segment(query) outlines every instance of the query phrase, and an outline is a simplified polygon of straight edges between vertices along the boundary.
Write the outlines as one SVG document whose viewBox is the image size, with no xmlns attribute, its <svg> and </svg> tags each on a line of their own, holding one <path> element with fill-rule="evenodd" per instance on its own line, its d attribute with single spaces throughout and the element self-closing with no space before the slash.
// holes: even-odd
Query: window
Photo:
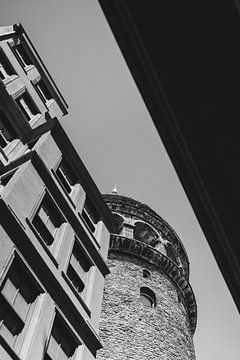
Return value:
<svg viewBox="0 0 240 360">
<path fill-rule="evenodd" d="M 151 276 L 151 272 L 149 270 L 145 269 L 143 269 L 143 277 L 146 278 L 150 278 Z"/>
<path fill-rule="evenodd" d="M 0 335 L 8 342 L 10 346 L 14 346 L 20 333 L 21 333 L 26 322 L 31 316 L 33 309 L 33 305 L 39 293 L 32 281 L 20 264 L 15 259 L 6 276 L 6 277 L 1 286 L 0 299 Z"/>
<path fill-rule="evenodd" d="M 159 239 L 159 234 L 150 226 L 146 223 L 138 221 L 138 222 L 135 223 L 135 226 L 133 232 L 133 238 L 137 240 L 145 243 L 150 246 L 155 247 L 155 246 Z"/>
<path fill-rule="evenodd" d="M 44 197 L 42 202 L 32 222 L 35 228 L 47 246 L 51 246 L 54 241 L 55 236 L 56 238 L 57 231 L 60 227 L 63 224 L 64 220 L 62 216 L 56 207 L 56 206 L 48 194 L 47 193 Z"/>
<path fill-rule="evenodd" d="M 178 293 L 177 291 L 177 298 L 179 303 L 183 302 L 182 301 L 182 296 L 179 291 Z"/>
<path fill-rule="evenodd" d="M 56 172 L 57 177 L 64 190 L 69 194 L 71 193 L 74 186 L 78 181 L 78 180 L 75 174 L 68 164 L 65 159 L 62 159 L 62 160 Z"/>
<path fill-rule="evenodd" d="M 4 186 L 8 185 L 7 184 L 11 179 L 15 173 L 16 171 L 16 169 L 15 169 L 13 170 L 12 170 L 2 175 L 1 174 L 0 180 L 0 184 Z"/>
<path fill-rule="evenodd" d="M 32 65 L 32 61 L 30 57 L 24 47 L 21 43 L 18 44 L 13 46 L 13 49 L 15 54 L 17 58 L 20 63 L 24 68 L 30 65 Z"/>
<path fill-rule="evenodd" d="M 92 263 L 88 256 L 79 243 L 78 240 L 75 240 L 70 260 L 67 271 L 67 275 L 73 285 L 80 294 L 83 290 L 85 286 L 86 276 L 87 278 L 87 273 L 92 265 Z"/>
<path fill-rule="evenodd" d="M 59 317 L 60 316 L 56 316 L 53 326 L 48 345 L 45 356 L 44 355 L 44 360 L 62 360 L 73 359 L 77 346 L 79 345 L 67 327 Z"/>
<path fill-rule="evenodd" d="M 20 96 L 16 99 L 16 101 L 22 113 L 24 114 L 28 121 L 29 121 L 35 117 L 39 112 L 39 111 L 29 94 L 26 92 Z"/>
<path fill-rule="evenodd" d="M 31 140 L 30 141 L 28 144 L 28 148 L 30 149 L 34 149 L 33 148 L 38 141 L 39 139 L 38 137 L 37 139 Z"/>
<path fill-rule="evenodd" d="M 169 242 L 168 241 L 166 249 L 167 255 L 171 260 L 177 264 L 178 264 L 177 255 L 177 253 L 173 245 Z"/>
<path fill-rule="evenodd" d="M 3 110 L 0 110 L 0 146 L 3 148 L 7 146 L 9 142 L 10 142 L 18 137 L 17 133 Z"/>
<path fill-rule="evenodd" d="M 17 337 L 22 330 L 24 325 L 23 321 L 20 318 L 9 305 L 6 300 L 2 297 L 0 299 L 0 334 L 10 345 L 14 345 L 15 340 L 16 341 Z"/>
<path fill-rule="evenodd" d="M 146 287 L 141 287 L 140 292 L 140 300 L 143 305 L 147 307 L 151 307 L 152 308 L 156 306 L 156 297 L 154 292 L 150 289 Z"/>
<path fill-rule="evenodd" d="M 36 85 L 37 92 L 38 92 L 44 103 L 47 103 L 51 98 L 52 100 L 52 96 L 48 89 L 43 81 L 44 80 L 40 80 Z"/>
<path fill-rule="evenodd" d="M 118 214 L 114 213 L 113 216 L 114 216 L 115 224 L 116 232 L 117 234 L 121 234 L 122 232 L 123 227 L 124 223 L 124 218 Z"/>
<path fill-rule="evenodd" d="M 15 72 L 13 68 L 8 60 L 6 55 L 4 54 L 3 50 L 0 49 L 0 77 L 3 81 L 4 80 L 10 77 L 10 76 L 15 74 Z"/>
<path fill-rule="evenodd" d="M 100 220 L 100 216 L 90 199 L 87 196 L 82 214 L 82 216 L 89 228 L 92 232 L 95 232 L 95 227 L 99 220 Z"/>
</svg>

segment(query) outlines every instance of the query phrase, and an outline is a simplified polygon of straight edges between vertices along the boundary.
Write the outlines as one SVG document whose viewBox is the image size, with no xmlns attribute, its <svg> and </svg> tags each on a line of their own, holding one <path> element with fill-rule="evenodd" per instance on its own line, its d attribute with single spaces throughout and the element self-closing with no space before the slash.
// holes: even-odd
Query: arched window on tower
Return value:
<svg viewBox="0 0 240 360">
<path fill-rule="evenodd" d="M 169 242 L 168 242 L 166 250 L 167 252 L 167 256 L 178 265 L 177 254 L 177 253 L 173 245 Z"/>
<path fill-rule="evenodd" d="M 122 232 L 124 222 L 124 218 L 118 214 L 114 213 L 113 215 L 115 220 L 115 226 L 116 230 L 115 230 L 117 234 L 121 234 Z"/>
<path fill-rule="evenodd" d="M 143 305 L 149 307 L 154 308 L 156 305 L 156 298 L 155 294 L 150 288 L 146 287 L 141 287 L 140 290 L 140 300 Z"/>
<path fill-rule="evenodd" d="M 159 237 L 159 235 L 152 227 L 145 223 L 140 221 L 136 222 L 135 224 L 133 236 L 134 238 L 135 239 L 153 247 L 157 244 Z"/>
<path fill-rule="evenodd" d="M 142 271 L 143 275 L 143 277 L 146 278 L 150 278 L 151 276 L 151 272 L 147 269 L 143 269 L 143 273 Z"/>
</svg>

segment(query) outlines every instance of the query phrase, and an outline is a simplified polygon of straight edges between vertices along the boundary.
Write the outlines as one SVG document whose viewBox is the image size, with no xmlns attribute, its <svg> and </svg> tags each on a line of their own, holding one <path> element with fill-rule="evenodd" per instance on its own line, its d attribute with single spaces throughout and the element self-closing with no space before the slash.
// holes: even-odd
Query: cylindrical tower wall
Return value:
<svg viewBox="0 0 240 360">
<path fill-rule="evenodd" d="M 100 325 L 100 337 L 104 348 L 98 352 L 98 360 L 154 360 L 158 359 L 171 360 L 195 360 L 195 355 L 192 337 L 196 326 L 196 305 L 194 296 L 188 280 L 188 259 L 182 244 L 167 223 L 160 216 L 159 218 L 169 230 L 164 232 L 171 236 L 166 237 L 161 233 L 156 237 L 154 232 L 160 230 L 148 219 L 143 225 L 139 226 L 139 220 L 144 221 L 143 211 L 151 210 L 148 214 L 152 215 L 151 209 L 131 199 L 115 196 L 107 196 L 107 201 L 111 209 L 117 209 L 118 234 L 112 234 L 108 259 L 108 265 L 111 273 L 106 278 Z M 171 243 L 171 252 L 165 251 L 167 242 Z M 126 208 L 126 202 L 132 206 Z M 122 216 L 123 222 L 120 221 L 119 214 Z M 141 216 L 137 217 L 140 209 Z"/>
<path fill-rule="evenodd" d="M 191 360 L 195 359 L 193 343 L 186 311 L 175 287 L 164 273 L 155 266 L 146 263 L 139 259 L 121 254 L 113 253 L 109 256 L 108 263 L 111 273 L 107 276 L 104 295 L 101 319 L 100 336 L 104 348 L 98 352 L 98 360 L 123 360 L 127 359 L 142 360 L 154 360 L 158 359 L 175 360 Z M 152 290 L 156 296 L 156 305 L 152 307 L 147 306 L 142 303 L 140 297 L 140 288 L 146 287 Z M 144 268 L 150 271 L 150 277 L 146 279 L 143 275 Z"/>
</svg>

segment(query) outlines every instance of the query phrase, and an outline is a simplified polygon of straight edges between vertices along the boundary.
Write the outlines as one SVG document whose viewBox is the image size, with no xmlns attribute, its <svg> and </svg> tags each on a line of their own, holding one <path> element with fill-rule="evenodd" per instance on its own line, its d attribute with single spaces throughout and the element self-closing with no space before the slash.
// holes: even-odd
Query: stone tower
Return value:
<svg viewBox="0 0 240 360">
<path fill-rule="evenodd" d="M 187 255 L 183 245 L 173 229 L 156 213 L 146 205 L 132 199 L 114 194 L 104 196 L 105 200 L 115 217 L 117 225 L 117 232 L 111 235 L 108 263 L 111 272 L 106 278 L 100 326 L 100 337 L 104 348 L 98 352 L 98 360 L 161 360 L 195 360 L 195 355 L 192 337 L 196 326 L 197 312 L 195 298 L 189 282 L 189 264 Z"/>
</svg>

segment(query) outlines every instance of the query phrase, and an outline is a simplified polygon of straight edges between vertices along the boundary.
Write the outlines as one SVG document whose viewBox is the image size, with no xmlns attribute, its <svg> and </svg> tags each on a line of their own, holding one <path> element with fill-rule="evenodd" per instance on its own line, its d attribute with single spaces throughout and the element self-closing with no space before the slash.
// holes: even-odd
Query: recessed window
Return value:
<svg viewBox="0 0 240 360">
<path fill-rule="evenodd" d="M 79 344 L 78 344 L 68 328 L 58 316 L 57 316 L 54 322 L 52 330 L 44 359 L 45 360 L 62 360 L 73 359 L 75 351 Z"/>
<path fill-rule="evenodd" d="M 3 297 L 1 295 L 0 300 L 0 334 L 10 345 L 14 345 L 15 340 L 16 341 L 17 337 L 21 332 L 24 326 L 24 323 L 18 315 Z"/>
<path fill-rule="evenodd" d="M 154 308 L 156 305 L 156 297 L 154 292 L 149 288 L 145 287 L 141 287 L 140 290 L 140 300 L 141 302 L 144 306 Z"/>
<path fill-rule="evenodd" d="M 178 292 L 177 294 L 178 302 L 181 303 L 182 301 L 182 295 Z"/>
<path fill-rule="evenodd" d="M 37 142 L 38 142 L 39 138 L 32 140 L 28 143 L 28 147 L 30 150 L 33 149 L 33 148 Z"/>
<path fill-rule="evenodd" d="M 52 245 L 57 234 L 59 227 L 65 222 L 61 214 L 57 208 L 55 204 L 47 193 L 44 197 L 42 202 L 32 222 L 33 225 L 47 246 Z"/>
<path fill-rule="evenodd" d="M 133 235 L 134 239 L 145 243 L 150 246 L 155 247 L 155 246 L 158 241 L 159 237 L 159 235 L 152 227 L 145 223 L 138 221 L 140 222 L 136 222 L 135 225 Z"/>
<path fill-rule="evenodd" d="M 44 103 L 46 103 L 53 98 L 52 97 L 52 96 L 47 87 L 43 81 L 44 80 L 40 80 L 36 85 L 36 88 L 38 92 Z"/>
<path fill-rule="evenodd" d="M 113 215 L 114 217 L 116 229 L 116 233 L 119 234 L 123 233 L 122 232 L 123 227 L 124 223 L 124 218 L 118 214 L 114 213 Z"/>
<path fill-rule="evenodd" d="M 15 173 L 17 169 L 15 169 L 13 170 L 8 172 L 2 175 L 1 174 L 0 180 L 0 184 L 4 186 L 8 185 L 7 184 L 13 176 Z"/>
<path fill-rule="evenodd" d="M 6 276 L 6 277 L 1 286 L 0 301 L 0 335 L 8 342 L 10 346 L 14 346 L 17 340 L 18 336 L 22 331 L 26 323 L 32 314 L 34 302 L 39 294 L 39 290 L 35 286 L 25 270 L 20 265 L 15 259 Z"/>
<path fill-rule="evenodd" d="M 85 251 L 80 245 L 77 239 L 76 238 L 74 245 L 67 271 L 67 275 L 73 285 L 80 294 L 83 290 L 85 286 L 86 277 L 89 270 L 92 265 L 92 263 Z"/>
<path fill-rule="evenodd" d="M 30 65 L 32 65 L 32 61 L 26 50 L 22 44 L 20 43 L 18 44 L 13 46 L 13 49 L 16 56 L 18 60 L 22 66 L 24 68 Z"/>
<path fill-rule="evenodd" d="M 85 204 L 83 209 L 82 216 L 89 228 L 92 232 L 95 232 L 95 228 L 100 219 L 100 216 L 98 212 L 90 199 L 87 197 Z"/>
<path fill-rule="evenodd" d="M 16 99 L 16 101 L 21 111 L 27 119 L 29 121 L 35 117 L 39 112 L 39 111 L 37 107 L 34 102 L 30 96 L 26 91 L 25 93 L 20 96 Z"/>
<path fill-rule="evenodd" d="M 150 278 L 151 276 L 151 272 L 147 269 L 143 269 L 143 277 L 146 278 Z"/>
<path fill-rule="evenodd" d="M 59 181 L 66 192 L 69 194 L 72 192 L 73 187 L 77 184 L 78 180 L 74 172 L 65 159 L 62 159 L 62 160 L 56 171 L 57 179 L 58 177 Z"/>
<path fill-rule="evenodd" d="M 3 81 L 4 80 L 10 77 L 10 76 L 15 74 L 15 72 L 12 66 L 4 52 L 0 48 L 0 77 Z"/>
<path fill-rule="evenodd" d="M 3 149 L 4 148 L 13 140 L 19 137 L 18 136 L 18 135 L 8 118 L 3 110 L 0 110 L 0 145 Z"/>
</svg>

